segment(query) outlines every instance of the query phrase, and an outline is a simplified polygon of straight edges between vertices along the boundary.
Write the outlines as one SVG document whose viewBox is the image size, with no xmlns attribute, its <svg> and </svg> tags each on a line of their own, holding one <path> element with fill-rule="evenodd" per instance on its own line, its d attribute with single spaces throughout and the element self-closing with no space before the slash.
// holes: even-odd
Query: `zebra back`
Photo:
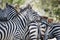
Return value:
<svg viewBox="0 0 60 40">
<path fill-rule="evenodd" d="M 60 23 L 51 23 L 53 24 L 51 28 L 50 29 L 49 34 L 49 38 L 56 38 L 58 40 L 60 39 Z"/>
<path fill-rule="evenodd" d="M 46 29 L 44 36 L 45 34 L 44 40 L 46 40 L 56 38 L 58 40 L 60 40 L 60 23 L 52 23 L 50 24 L 46 23 L 45 25 L 48 27 L 47 30 Z"/>
</svg>

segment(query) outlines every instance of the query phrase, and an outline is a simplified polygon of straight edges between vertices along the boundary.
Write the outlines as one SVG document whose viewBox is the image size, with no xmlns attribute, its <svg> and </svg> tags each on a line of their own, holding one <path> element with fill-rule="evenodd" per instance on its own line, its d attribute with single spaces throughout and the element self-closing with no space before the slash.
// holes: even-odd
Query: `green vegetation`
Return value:
<svg viewBox="0 0 60 40">
<path fill-rule="evenodd" d="M 25 3 L 25 0 L 1 0 L 0 7 L 5 7 L 5 4 L 8 3 L 12 5 L 18 4 L 16 5 L 21 5 Z"/>
<path fill-rule="evenodd" d="M 44 9 L 45 13 L 49 15 L 47 16 L 54 18 L 55 16 L 56 20 L 60 20 L 60 0 L 39 0 L 39 3 L 35 5 L 38 5 L 37 7 L 39 10 L 39 7 L 43 9 Z M 40 4 L 41 5 L 39 5 L 39 4 Z"/>
</svg>

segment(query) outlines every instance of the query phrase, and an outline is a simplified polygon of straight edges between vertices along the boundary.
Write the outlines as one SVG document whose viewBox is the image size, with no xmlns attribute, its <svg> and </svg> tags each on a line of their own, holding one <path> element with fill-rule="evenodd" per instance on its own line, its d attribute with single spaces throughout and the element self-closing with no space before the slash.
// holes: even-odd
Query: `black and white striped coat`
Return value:
<svg viewBox="0 0 60 40">
<path fill-rule="evenodd" d="M 58 40 L 60 40 L 60 23 L 53 23 L 49 25 L 48 23 L 48 26 L 47 31 L 46 29 L 44 36 L 45 34 L 45 36 L 44 40 L 46 40 L 56 38 Z M 45 26 L 46 26 L 46 25 L 45 24 Z"/>
<path fill-rule="evenodd" d="M 28 8 L 29 7 L 30 10 L 27 9 L 28 11 L 27 13 L 29 13 L 29 14 L 26 14 L 26 12 L 24 13 L 24 12 L 21 13 L 24 14 L 25 16 L 27 15 L 27 16 L 29 16 L 28 20 L 29 19 L 29 21 L 31 21 L 31 22 L 29 22 L 29 24 L 27 25 L 28 26 L 28 33 L 26 33 L 25 38 L 26 38 L 26 40 L 37 40 L 37 39 L 40 39 L 40 35 L 39 38 L 38 38 L 38 35 L 36 34 L 38 30 L 38 26 L 39 24 L 37 22 L 35 22 L 36 20 L 39 20 L 40 21 L 40 16 L 35 12 L 33 10 L 31 11 L 31 8 L 30 5 L 23 10 L 21 9 L 21 11 L 23 11 L 26 10 L 26 8 Z M 33 36 L 31 35 L 31 37 L 30 37 L 30 34 L 31 32 L 30 31 L 32 31 L 33 33 L 32 34 L 36 36 Z M 36 28 L 36 30 L 33 29 L 31 28 Z M 33 15 L 31 14 L 32 11 Z M 32 29 L 32 30 L 29 29 Z M 33 17 L 33 16 L 35 16 Z M 33 26 L 35 26 L 33 27 Z M 30 27 L 32 27 L 30 28 Z M 30 11 L 31 11 L 31 12 Z M 33 22 L 34 21 L 34 22 Z M 31 22 L 32 22 L 32 23 Z M 33 30 L 33 31 L 32 30 Z M 34 32 L 35 31 L 35 32 Z M 40 31 L 39 31 L 40 32 Z M 33 38 L 32 37 L 33 37 Z M 31 38 L 32 38 L 32 39 Z"/>
<path fill-rule="evenodd" d="M 53 24 L 49 31 L 49 38 L 57 38 L 55 39 L 60 40 L 60 23 L 53 23 Z"/>
<path fill-rule="evenodd" d="M 25 32 L 27 27 L 25 26 L 28 25 L 29 22 L 33 20 L 35 20 L 35 18 L 39 17 L 35 15 L 37 14 L 38 15 L 35 11 L 28 6 L 29 7 L 27 7 L 21 10 L 25 10 L 21 12 L 23 14 L 20 14 L 20 13 L 12 18 L 12 20 L 6 21 L 2 22 L 4 21 L 0 22 L 0 40 L 21 40 L 21 39 L 25 40 L 25 36 L 24 38 L 26 32 Z M 13 9 L 16 11 L 14 8 L 11 7 L 14 7 L 10 5 L 7 6 L 10 7 Z M 25 14 L 26 14 L 26 15 L 25 16 Z"/>
<path fill-rule="evenodd" d="M 40 28 L 42 28 L 40 27 L 41 26 L 40 20 L 37 20 L 37 21 L 33 21 L 28 25 L 28 31 L 30 32 L 27 34 L 25 38 L 28 40 L 42 40 L 42 38 L 41 37 L 42 35 L 41 35 L 41 29 Z M 27 38 L 28 38 L 28 39 Z"/>
</svg>

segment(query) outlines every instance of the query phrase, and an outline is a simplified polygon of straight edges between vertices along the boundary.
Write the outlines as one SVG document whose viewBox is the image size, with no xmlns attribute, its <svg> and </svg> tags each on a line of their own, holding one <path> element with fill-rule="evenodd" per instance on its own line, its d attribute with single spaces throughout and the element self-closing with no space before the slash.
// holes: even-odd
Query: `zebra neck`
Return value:
<svg viewBox="0 0 60 40">
<path fill-rule="evenodd" d="M 26 26 L 27 22 L 28 22 L 25 16 L 21 14 L 19 14 L 17 18 L 18 18 L 19 22 L 23 23 L 21 24 L 25 26 L 22 27 Z"/>
</svg>

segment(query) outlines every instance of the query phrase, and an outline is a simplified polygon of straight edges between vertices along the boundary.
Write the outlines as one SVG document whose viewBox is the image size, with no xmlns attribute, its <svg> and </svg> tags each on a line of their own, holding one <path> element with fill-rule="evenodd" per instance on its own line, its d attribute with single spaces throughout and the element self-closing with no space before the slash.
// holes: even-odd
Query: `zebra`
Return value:
<svg viewBox="0 0 60 40">
<path fill-rule="evenodd" d="M 29 37 L 29 40 L 40 40 L 41 38 L 41 32 L 39 28 L 40 28 L 40 26 L 37 22 L 33 22 L 31 23 L 30 23 L 28 27 L 29 27 L 29 33 L 27 37 Z"/>
<path fill-rule="evenodd" d="M 28 28 L 29 32 L 27 33 L 26 38 L 27 40 L 43 40 L 42 34 L 40 33 L 42 33 L 42 29 L 46 27 L 46 25 L 40 22 L 42 21 L 40 20 L 45 21 L 47 20 L 45 19 L 40 16 L 39 16 L 37 20 L 33 21 L 30 23 L 29 22 Z M 27 38 L 28 38 L 29 39 L 27 39 Z"/>
<path fill-rule="evenodd" d="M 50 25 L 47 21 L 45 24 L 44 22 L 45 26 L 44 24 L 45 28 L 47 27 L 47 29 L 46 28 L 45 32 L 43 40 L 46 40 L 56 38 L 58 40 L 60 40 L 60 23 L 50 23 Z"/>
<path fill-rule="evenodd" d="M 60 23 L 52 23 L 52 24 L 48 33 L 48 37 L 49 39 L 56 38 L 58 40 L 60 40 Z"/>
<path fill-rule="evenodd" d="M 7 21 L 13 19 L 13 17 L 17 15 L 17 10 L 15 13 L 15 8 L 14 10 L 12 6 L 12 9 L 10 6 L 9 8 L 7 4 L 9 3 L 6 3 L 6 7 L 3 9 L 0 8 L 0 21 Z"/>
<path fill-rule="evenodd" d="M 48 33 L 52 30 L 49 30 L 52 28 L 52 24 L 51 23 L 49 24 L 46 19 L 42 19 L 40 23 L 41 23 L 40 28 L 41 26 L 40 30 L 41 29 L 42 40 L 46 40 L 51 39 L 53 38 L 51 34 L 52 33 Z"/>
<path fill-rule="evenodd" d="M 28 21 L 34 21 L 38 19 L 40 15 L 39 14 L 37 14 L 37 12 L 35 12 L 34 10 L 33 11 L 31 5 L 29 4 L 27 5 L 27 7 L 24 7 L 24 8 L 20 8 L 20 13 L 23 14 L 24 16 L 27 17 L 29 20 Z M 28 15 L 27 13 L 29 13 Z M 26 10 L 28 10 L 26 11 Z M 33 16 L 35 16 L 33 17 Z M 27 8 L 28 8 L 28 9 Z M 23 12 L 24 11 L 24 12 Z M 33 14 L 33 15 L 32 15 Z M 29 17 L 29 18 L 28 18 Z"/>
<path fill-rule="evenodd" d="M 39 27 L 40 29 L 40 22 L 41 16 L 40 16 L 36 19 L 38 20 L 31 21 L 28 25 L 28 32 L 25 36 L 26 40 L 40 40 L 40 38 L 41 34 L 39 33 L 41 33 Z"/>
<path fill-rule="evenodd" d="M 29 16 L 30 18 L 28 18 L 29 19 L 28 21 L 29 21 L 29 22 L 27 26 L 28 26 L 28 30 L 27 31 L 28 33 L 25 34 L 25 38 L 26 38 L 26 40 L 30 40 L 30 37 L 28 37 L 30 33 L 29 30 L 30 30 L 29 27 L 32 27 L 33 28 L 32 26 L 29 26 L 30 24 L 33 25 L 32 23 L 34 23 L 35 25 L 34 25 L 37 28 L 38 25 L 37 26 L 35 22 L 33 22 L 33 21 L 39 20 L 40 21 L 40 18 L 41 16 L 39 16 L 40 15 L 35 12 L 33 10 L 31 11 L 31 6 L 29 5 L 27 7 L 25 7 L 25 9 L 24 8 L 21 8 L 21 11 L 20 12 L 26 17 Z M 21 12 L 21 11 L 25 11 L 27 9 L 28 12 L 27 13 L 29 13 L 29 14 L 26 14 L 26 12 L 24 13 L 24 12 Z M 32 16 L 31 12 L 33 13 L 33 16 Z M 27 9 L 29 7 L 30 10 Z M 33 29 L 35 32 L 36 30 Z M 36 35 L 35 33 L 34 35 Z M 28 15 L 26 16 L 26 15 Z M 31 17 L 33 17 L 31 18 Z M 34 18 L 32 19 L 32 18 Z M 32 21 L 30 22 L 30 21 Z M 31 11 L 31 12 L 30 12 Z M 34 17 L 33 16 L 34 16 Z M 32 23 L 31 22 L 32 22 Z M 35 25 L 36 25 L 36 26 Z"/>
<path fill-rule="evenodd" d="M 15 12 L 19 14 L 15 16 L 14 17 L 12 15 L 13 18 L 11 19 L 13 20 L 4 21 L 0 21 L 0 40 L 25 40 L 25 36 L 24 38 L 27 28 L 26 30 L 27 27 L 25 26 L 28 25 L 30 21 L 34 21 L 35 19 L 36 17 L 37 19 L 36 13 L 38 16 L 37 12 L 36 12 L 31 8 L 29 7 L 31 6 L 26 7 L 23 9 L 22 10 L 24 11 L 20 11 L 20 13 L 17 12 L 17 10 L 14 10 L 16 9 L 12 6 L 8 4 L 7 3 L 7 7 L 10 8 L 5 10 L 9 10 L 7 11 L 11 13 L 12 11 L 11 10 L 15 11 Z M 11 17 L 10 17 L 10 18 L 11 18 Z"/>
</svg>

